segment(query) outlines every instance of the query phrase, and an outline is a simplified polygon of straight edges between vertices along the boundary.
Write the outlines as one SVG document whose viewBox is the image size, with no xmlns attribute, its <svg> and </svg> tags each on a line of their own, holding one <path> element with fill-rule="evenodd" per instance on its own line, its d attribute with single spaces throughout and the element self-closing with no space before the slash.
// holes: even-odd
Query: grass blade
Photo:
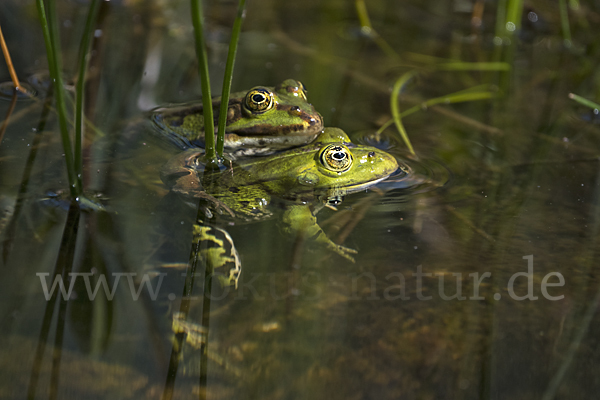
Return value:
<svg viewBox="0 0 600 400">
<path fill-rule="evenodd" d="M 361 24 L 361 32 L 366 36 L 373 40 L 380 49 L 387 55 L 392 58 L 396 59 L 400 59 L 399 55 L 396 52 L 378 33 L 378 32 L 373 29 L 368 13 L 364 0 L 356 0 L 355 5 L 360 24 Z"/>
<path fill-rule="evenodd" d="M 568 13 L 566 0 L 559 0 L 560 13 L 561 21 L 561 27 L 563 38 L 563 42 L 566 47 L 570 47 L 572 42 L 571 41 L 571 37 L 570 26 L 568 17 Z"/>
<path fill-rule="evenodd" d="M 220 109 L 219 115 L 216 151 L 219 156 L 223 156 L 224 144 L 225 126 L 227 121 L 229 94 L 230 94 L 233 71 L 242 23 L 244 17 L 246 0 L 240 0 L 239 2 L 237 15 L 233 27 L 229 48 L 223 84 Z"/>
<path fill-rule="evenodd" d="M 589 107 L 593 109 L 600 110 L 600 104 L 599 104 L 587 99 L 573 93 L 571 93 L 567 96 L 571 99 L 585 106 Z"/>
<path fill-rule="evenodd" d="M 449 62 L 435 65 L 433 68 L 437 70 L 454 71 L 509 71 L 511 68 L 510 64 L 503 62 Z"/>
<path fill-rule="evenodd" d="M 203 101 L 205 105 L 203 108 L 203 113 L 205 125 L 205 147 L 207 162 L 208 164 L 217 165 L 215 153 L 214 132 L 214 126 L 213 111 L 210 105 L 211 99 L 211 94 L 207 55 L 203 30 L 203 13 L 201 0 L 191 0 L 192 19 L 194 30 L 196 52 L 198 59 Z"/>
<path fill-rule="evenodd" d="M 43 0 L 36 0 L 36 4 L 41 23 L 45 44 L 50 72 L 54 87 L 58 117 L 63 146 L 69 184 L 69 190 L 73 199 L 77 198 L 82 191 L 75 178 L 76 174 L 74 166 L 73 154 L 69 134 L 63 82 L 62 83 L 60 60 L 60 49 L 58 43 L 58 32 L 54 0 L 48 3 L 48 18 L 47 16 Z"/>
<path fill-rule="evenodd" d="M 76 87 L 76 101 L 75 124 L 75 134 L 74 163 L 77 176 L 78 186 L 83 187 L 82 180 L 82 144 L 84 128 L 84 103 L 85 75 L 88 64 L 88 50 L 90 46 L 94 26 L 93 25 L 98 13 L 101 4 L 100 0 L 92 0 L 89 10 L 82 38 L 80 44 L 78 59 L 78 75 Z"/>
<path fill-rule="evenodd" d="M 401 116 L 398 103 L 398 99 L 400 91 L 405 84 L 415 75 L 417 74 L 417 70 L 413 70 L 406 73 L 401 76 L 394 84 L 391 96 L 390 103 L 391 111 L 393 116 L 394 122 L 401 136 L 409 150 L 413 155 L 416 155 L 401 120 Z"/>
<path fill-rule="evenodd" d="M 491 90 L 483 91 L 480 89 L 485 88 L 489 88 L 493 85 L 479 85 L 477 86 L 446 95 L 435 98 L 429 99 L 400 113 L 400 117 L 403 118 L 419 111 L 438 104 L 447 104 L 483 100 L 488 99 L 493 97 L 495 93 Z M 376 132 L 375 136 L 379 141 L 381 133 L 395 122 L 393 118 L 384 123 Z"/>
</svg>

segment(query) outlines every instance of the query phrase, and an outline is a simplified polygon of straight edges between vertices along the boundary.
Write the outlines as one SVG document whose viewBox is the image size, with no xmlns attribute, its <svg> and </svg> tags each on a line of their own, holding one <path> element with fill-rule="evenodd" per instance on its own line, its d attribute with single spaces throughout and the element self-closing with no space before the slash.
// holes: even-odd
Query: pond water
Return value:
<svg viewBox="0 0 600 400">
<path fill-rule="evenodd" d="M 575 1 L 531 1 L 517 10 L 518 22 L 496 34 L 496 23 L 505 19 L 504 1 L 367 1 L 371 29 L 362 26 L 353 1 L 249 2 L 232 80 L 234 92 L 259 85 L 273 86 L 290 77 L 305 83 L 309 100 L 322 115 L 326 125 L 342 128 L 353 141 L 383 148 L 413 168 L 408 180 L 395 176 L 371 189 L 348 195 L 336 210 L 325 208 L 316 215 L 327 236 L 357 251 L 354 262 L 313 244 L 282 233 L 282 209 L 273 209 L 274 217 L 253 223 L 225 225 L 241 257 L 242 271 L 237 288 L 214 285 L 210 301 L 202 296 L 204 271 L 191 290 L 187 326 L 198 331 L 202 320 L 209 332 L 202 351 L 184 341 L 180 353 L 173 351 L 172 315 L 180 309 L 197 210 L 170 192 L 160 179 L 161 167 L 180 150 L 146 129 L 144 112 L 158 105 L 199 99 L 200 90 L 188 1 L 103 1 L 92 45 L 85 104 L 87 125 L 83 155 L 85 192 L 106 209 L 79 212 L 69 207 L 66 169 L 56 113 L 43 110 L 49 84 L 44 43 L 34 1 L 4 0 L 0 5 L 0 23 L 19 76 L 38 90 L 34 100 L 18 100 L 5 126 L 0 149 L 0 398 L 179 399 L 573 399 L 594 398 L 600 389 L 598 378 L 600 215 L 600 120 L 594 110 L 569 99 L 570 92 L 600 102 L 600 5 Z M 393 124 L 377 139 L 375 131 L 391 118 L 390 95 L 395 81 L 410 70 L 419 71 L 398 97 L 403 111 L 430 99 L 471 88 L 493 98 L 425 107 L 402 119 L 417 155 L 411 156 Z M 208 55 L 214 93 L 220 90 L 236 3 L 208 1 L 205 5 Z M 78 49 L 89 1 L 57 1 L 65 84 L 75 83 Z M 70 300 L 48 294 L 58 267 L 75 282 Z M 102 291 L 92 300 L 84 282 L 104 275 L 115 290 L 111 299 Z M 480 63 L 465 70 L 455 62 L 503 62 L 484 71 Z M 10 98 L 0 100 L 0 115 L 6 116 L 11 106 Z M 564 4 L 569 24 L 562 22 L 560 4 Z M 2 62 L 0 77 L 11 80 Z"/>
</svg>

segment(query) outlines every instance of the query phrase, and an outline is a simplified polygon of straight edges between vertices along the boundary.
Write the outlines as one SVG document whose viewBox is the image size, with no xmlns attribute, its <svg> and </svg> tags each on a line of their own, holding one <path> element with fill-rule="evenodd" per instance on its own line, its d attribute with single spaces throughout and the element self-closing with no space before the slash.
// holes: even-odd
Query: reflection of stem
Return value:
<svg viewBox="0 0 600 400">
<path fill-rule="evenodd" d="M 11 78 L 14 86 L 16 90 L 20 91 L 25 93 L 26 91 L 20 84 L 10 56 L 10 54 L 0 27 L 0 45 L 2 49 Z"/>
<path fill-rule="evenodd" d="M 475 232 L 485 239 L 490 242 L 495 242 L 494 238 L 487 233 L 483 230 L 474 225 L 473 222 L 466 217 L 462 214 L 457 211 L 454 207 L 448 205 L 444 208 L 468 226 Z"/>
<path fill-rule="evenodd" d="M 542 399 L 543 400 L 551 400 L 554 398 L 557 391 L 574 359 L 582 341 L 589 328 L 592 319 L 598 307 L 598 303 L 600 302 L 600 288 L 594 298 L 589 304 L 582 321 L 579 326 L 576 336 L 572 342 L 561 366 L 552 379 Z"/>
<path fill-rule="evenodd" d="M 52 93 L 52 89 L 50 89 L 44 102 L 44 105 L 42 111 L 31 146 L 31 150 L 25 164 L 24 170 L 16 200 L 14 212 L 6 231 L 6 238 L 3 248 L 2 256 L 5 262 L 7 259 L 12 246 L 10 244 L 15 236 L 16 224 L 25 200 L 31 174 L 38 149 L 38 147 L 42 137 L 42 133 L 45 127 L 53 98 Z"/>
<path fill-rule="evenodd" d="M 185 279 L 182 298 L 179 310 L 180 318 L 184 324 L 189 312 L 197 266 L 199 261 L 202 241 L 194 237 L 192 243 Z M 185 332 L 176 333 L 170 358 L 166 381 L 161 400 L 171 400 L 173 397 L 173 392 L 179 366 L 180 354 L 184 340 Z M 211 266 L 208 261 L 205 266 L 205 278 L 203 298 L 203 307 L 202 324 L 206 329 L 206 337 L 208 341 L 208 322 L 209 313 L 205 313 L 206 303 L 208 300 L 208 311 L 210 308 L 210 285 L 212 270 Z M 202 371 L 206 372 L 206 358 L 203 353 L 202 359 L 200 379 L 202 384 Z M 203 211 L 198 202 L 196 221 L 200 220 L 203 216 Z M 201 384 L 201 392 L 205 392 Z M 206 345 L 201 348 L 206 351 Z"/>
<path fill-rule="evenodd" d="M 209 350 L 208 345 L 210 318 L 210 311 L 211 303 L 213 266 L 209 256 L 207 258 L 205 267 L 204 282 L 204 287 L 202 299 L 202 318 L 201 323 L 203 328 L 206 329 L 206 339 L 201 347 L 201 360 L 199 382 L 200 389 L 199 392 L 199 399 L 206 399 L 207 378 L 208 372 L 208 356 Z"/>
<path fill-rule="evenodd" d="M 72 268 L 77 238 L 78 229 L 80 218 L 80 210 L 76 203 L 72 202 L 69 209 L 59 252 L 51 282 L 55 282 L 56 277 L 60 274 L 65 286 L 69 288 L 69 274 Z M 27 399 L 31 399 L 35 398 L 35 393 L 49 332 L 51 326 L 55 303 L 61 291 L 55 291 L 52 297 L 46 304 L 43 320 L 29 383 Z M 55 343 L 52 353 L 52 367 L 48 397 L 50 399 L 57 399 L 58 383 L 60 370 L 61 352 L 65 321 L 65 315 L 68 299 L 62 298 L 60 306 L 56 330 Z"/>
<path fill-rule="evenodd" d="M 15 107 L 17 98 L 17 92 L 15 91 L 12 96 L 10 105 L 6 116 L 0 128 L 0 143 L 2 142 L 3 136 L 9 123 L 9 119 Z"/>
</svg>

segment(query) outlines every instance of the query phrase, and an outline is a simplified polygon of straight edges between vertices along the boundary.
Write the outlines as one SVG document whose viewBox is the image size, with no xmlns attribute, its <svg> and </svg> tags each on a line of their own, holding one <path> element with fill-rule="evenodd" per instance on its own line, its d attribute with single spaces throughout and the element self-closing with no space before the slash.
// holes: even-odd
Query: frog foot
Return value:
<svg viewBox="0 0 600 400">
<path fill-rule="evenodd" d="M 331 241 L 328 247 L 328 248 L 343 257 L 347 259 L 353 263 L 355 263 L 354 257 L 350 255 L 352 254 L 356 254 L 359 252 L 357 250 L 337 244 Z"/>
<path fill-rule="evenodd" d="M 193 230 L 194 243 L 204 243 L 203 248 L 195 255 L 209 265 L 215 270 L 223 270 L 229 266 L 229 270 L 225 275 L 217 274 L 215 275 L 222 287 L 233 285 L 237 289 L 242 267 L 240 258 L 232 238 L 229 233 L 222 229 L 217 227 L 195 224 Z"/>
</svg>

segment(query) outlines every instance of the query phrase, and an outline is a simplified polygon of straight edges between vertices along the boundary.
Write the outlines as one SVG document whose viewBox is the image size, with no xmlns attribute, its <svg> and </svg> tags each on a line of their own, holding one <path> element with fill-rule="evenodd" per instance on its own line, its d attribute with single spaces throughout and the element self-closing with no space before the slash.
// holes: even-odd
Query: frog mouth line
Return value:
<svg viewBox="0 0 600 400">
<path fill-rule="evenodd" d="M 387 175 L 372 181 L 355 185 L 349 186 L 344 186 L 343 189 L 345 189 L 346 193 L 354 193 L 370 187 L 375 185 L 388 178 L 391 174 L 391 173 Z"/>
</svg>

